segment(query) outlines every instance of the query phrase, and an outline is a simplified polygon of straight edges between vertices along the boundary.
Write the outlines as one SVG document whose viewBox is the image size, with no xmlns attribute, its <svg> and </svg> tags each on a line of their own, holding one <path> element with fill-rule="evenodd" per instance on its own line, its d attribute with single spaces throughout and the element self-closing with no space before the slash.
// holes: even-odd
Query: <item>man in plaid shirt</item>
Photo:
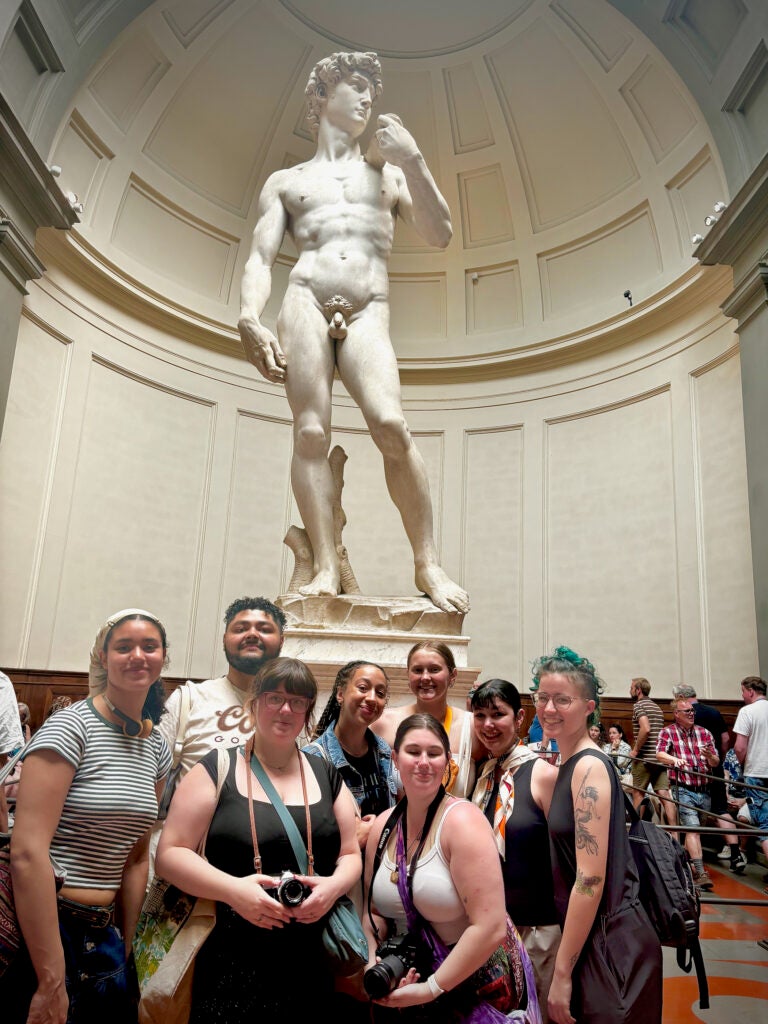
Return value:
<svg viewBox="0 0 768 1024">
<path fill-rule="evenodd" d="M 694 709 L 689 697 L 679 697 L 672 700 L 674 723 L 661 728 L 657 743 L 657 760 L 669 767 L 672 786 L 678 804 L 680 824 L 684 826 L 701 826 L 699 811 L 709 811 L 711 806 L 708 785 L 709 769 L 718 765 L 720 760 L 710 731 L 694 724 Z M 700 835 L 696 832 L 686 832 L 685 844 L 693 862 L 695 883 L 701 890 L 714 888 L 712 880 L 704 868 Z"/>
</svg>

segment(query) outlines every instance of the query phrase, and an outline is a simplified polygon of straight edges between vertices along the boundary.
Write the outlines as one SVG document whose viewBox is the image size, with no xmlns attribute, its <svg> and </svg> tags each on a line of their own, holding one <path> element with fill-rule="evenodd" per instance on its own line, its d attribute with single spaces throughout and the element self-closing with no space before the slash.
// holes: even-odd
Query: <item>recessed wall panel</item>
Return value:
<svg viewBox="0 0 768 1024">
<path fill-rule="evenodd" d="M 626 695 L 631 675 L 668 679 L 680 673 L 680 648 L 674 482 L 670 397 L 666 390 L 631 403 L 549 423 L 545 434 L 545 586 L 547 647 L 564 644 L 589 657 L 599 669 L 611 695 Z"/>
<path fill-rule="evenodd" d="M 114 154 L 89 126 L 76 109 L 72 114 L 56 146 L 52 163 L 63 168 L 59 183 L 63 190 L 73 192 L 77 195 L 84 206 L 83 218 L 91 221 L 101 185 Z"/>
<path fill-rule="evenodd" d="M 237 416 L 232 475 L 232 487 L 227 506 L 226 546 L 222 579 L 223 600 L 228 604 L 237 595 L 265 593 L 266 581 L 280 579 L 283 562 L 288 559 L 286 585 L 293 569 L 293 556 L 281 545 L 288 525 L 290 493 L 290 467 L 292 444 L 292 427 L 290 419 L 278 421 L 239 410 Z"/>
<path fill-rule="evenodd" d="M 137 32 L 125 38 L 109 57 L 104 65 L 89 85 L 89 90 L 100 105 L 123 131 L 127 131 L 133 119 L 143 103 L 170 67 L 170 63 L 154 40 L 145 32 Z"/>
<path fill-rule="evenodd" d="M 348 521 L 342 535 L 348 551 L 351 566 L 363 593 L 379 596 L 389 595 L 412 596 L 417 594 L 414 579 L 413 553 L 407 538 L 401 517 L 387 489 L 382 458 L 367 430 L 338 429 L 333 432 L 332 446 L 339 444 L 348 456 L 345 466 L 342 505 Z M 414 440 L 424 460 L 429 484 L 433 508 L 435 540 L 439 551 L 441 539 L 443 475 L 443 439 L 440 433 L 413 433 Z M 413 496 L 403 489 L 402 500 L 407 504 L 412 504 Z"/>
<path fill-rule="evenodd" d="M 473 151 L 493 144 L 494 139 L 488 116 L 475 71 L 470 63 L 454 67 L 444 69 L 443 73 L 450 118 L 454 150 L 456 154 Z"/>
<path fill-rule="evenodd" d="M 754 609 L 752 601 L 753 585 L 740 367 L 737 353 L 733 352 L 730 357 L 715 364 L 693 378 L 696 435 L 695 439 L 699 509 L 703 548 L 702 571 L 706 608 L 710 676 L 716 692 L 721 692 L 727 680 L 735 681 L 755 671 L 757 652 Z"/>
<path fill-rule="evenodd" d="M 571 53 L 546 24 L 538 21 L 503 46 L 487 55 L 486 60 L 518 159 L 534 231 L 553 226 L 594 208 L 620 192 L 637 179 L 638 173 L 619 128 L 601 96 Z M 524 102 L 526 95 L 536 95 L 535 103 Z"/>
<path fill-rule="evenodd" d="M 649 210 L 644 206 L 601 231 L 556 250 L 539 255 L 539 266 L 544 318 L 564 315 L 573 310 L 618 299 L 629 286 L 651 281 L 661 273 L 662 265 L 658 243 Z"/>
<path fill-rule="evenodd" d="M 493 266 L 473 268 L 465 272 L 465 289 L 467 316 L 467 334 L 474 334 L 520 327 L 523 321 L 522 300 L 519 265 L 515 262 Z"/>
<path fill-rule="evenodd" d="M 95 361 L 91 365 L 71 500 L 55 622 L 52 626 L 51 647 L 60 663 L 82 664 L 98 627 L 111 612 L 126 607 L 148 607 L 166 624 L 170 640 L 187 633 L 196 601 L 208 495 L 211 449 L 215 419 L 215 407 L 131 375 L 114 366 Z"/>
<path fill-rule="evenodd" d="M 465 584 L 471 603 L 469 631 L 472 635 L 472 621 L 482 621 L 484 637 L 503 638 L 503 643 L 485 643 L 473 636 L 469 663 L 482 667 L 482 678 L 499 677 L 508 678 L 521 688 L 522 656 L 522 618 L 524 611 L 521 600 L 523 546 L 522 541 L 522 477 L 523 429 L 513 426 L 506 429 L 467 432 L 466 439 L 465 513 L 466 517 L 467 555 L 465 559 Z"/>
<path fill-rule="evenodd" d="M 656 60 L 646 59 L 620 90 L 634 116 L 657 162 L 665 156 L 696 127 L 696 118 L 688 102 L 671 76 Z"/>
<path fill-rule="evenodd" d="M 666 185 L 679 233 L 682 253 L 690 253 L 694 247 L 692 236 L 697 233 L 705 233 L 707 229 L 704 223 L 705 216 L 713 213 L 714 203 L 723 199 L 727 194 L 711 156 L 709 149 L 705 148 L 676 175 Z"/>
<path fill-rule="evenodd" d="M 301 40 L 291 33 L 263 7 L 252 8 L 219 39 L 180 86 L 144 147 L 147 156 L 175 178 L 210 200 L 235 213 L 242 214 L 248 207 L 259 169 L 271 142 L 277 118 L 282 115 L 284 103 L 308 52 Z M 261 49 L 258 61 L 253 59 L 253 38 L 269 38 L 269 45 Z M 271 103 L 264 102 L 265 95 L 271 97 Z"/>
<path fill-rule="evenodd" d="M 413 275 L 391 274 L 390 282 L 391 333 L 398 355 L 407 355 L 419 348 L 419 343 L 424 340 L 445 338 L 446 334 L 446 283 L 444 274 L 417 274 Z"/>
<path fill-rule="evenodd" d="M 154 272 L 179 283 L 189 290 L 223 301 L 228 299 L 239 240 L 193 217 L 133 177 L 128 184 L 115 222 L 112 240 L 115 246 Z"/>
<path fill-rule="evenodd" d="M 22 317 L 15 353 L 7 407 L 0 446 L 0 479 L 7 482 L 0 490 L 0 564 L 6 585 L 0 588 L 0 664 L 11 666 L 24 664 L 25 638 L 29 625 L 28 618 L 35 593 L 59 434 L 70 348 L 66 341 L 49 333 L 26 317 Z"/>
<path fill-rule="evenodd" d="M 499 164 L 462 173 L 458 177 L 462 227 L 464 248 L 470 248 L 512 240 L 514 236 L 513 222 L 506 191 L 502 168 Z"/>
</svg>

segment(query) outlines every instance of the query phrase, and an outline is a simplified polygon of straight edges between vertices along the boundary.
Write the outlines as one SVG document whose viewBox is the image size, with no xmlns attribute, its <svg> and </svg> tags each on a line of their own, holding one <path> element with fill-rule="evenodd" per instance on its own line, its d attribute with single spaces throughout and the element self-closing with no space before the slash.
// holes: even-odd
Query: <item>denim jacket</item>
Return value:
<svg viewBox="0 0 768 1024">
<path fill-rule="evenodd" d="M 364 797 L 364 792 L 362 779 L 357 769 L 348 762 L 334 731 L 335 723 L 332 723 L 317 740 L 302 747 L 303 752 L 311 755 L 322 756 L 336 767 L 360 808 Z M 385 782 L 388 793 L 388 806 L 393 807 L 397 801 L 397 775 L 392 762 L 391 749 L 388 743 L 367 728 L 366 738 L 375 758 L 378 772 Z"/>
</svg>

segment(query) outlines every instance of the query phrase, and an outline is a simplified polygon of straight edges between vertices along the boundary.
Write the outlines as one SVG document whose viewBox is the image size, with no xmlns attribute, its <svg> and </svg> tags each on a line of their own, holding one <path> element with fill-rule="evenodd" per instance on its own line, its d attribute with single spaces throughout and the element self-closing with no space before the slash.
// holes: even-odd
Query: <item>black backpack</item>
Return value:
<svg viewBox="0 0 768 1024">
<path fill-rule="evenodd" d="M 677 949 L 677 965 L 687 974 L 695 964 L 699 992 L 699 1005 L 701 1009 L 709 1009 L 708 981 L 699 939 L 700 903 L 698 891 L 694 883 L 690 857 L 685 848 L 663 829 L 639 817 L 629 797 L 625 795 L 628 816 L 630 821 L 629 833 L 630 846 L 638 869 L 640 881 L 640 900 L 646 911 L 662 945 Z"/>
</svg>

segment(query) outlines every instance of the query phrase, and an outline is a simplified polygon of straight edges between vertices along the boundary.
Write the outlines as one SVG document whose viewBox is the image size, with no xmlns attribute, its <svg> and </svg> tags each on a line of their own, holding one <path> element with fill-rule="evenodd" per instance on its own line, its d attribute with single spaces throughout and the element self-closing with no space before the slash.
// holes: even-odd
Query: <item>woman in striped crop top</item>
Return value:
<svg viewBox="0 0 768 1024">
<path fill-rule="evenodd" d="M 0 1000 L 5 1024 L 20 1022 L 58 1024 L 89 1024 L 100 1019 L 115 1024 L 136 1024 L 138 1013 L 138 989 L 129 953 L 147 882 L 149 833 L 157 815 L 157 801 L 172 760 L 167 744 L 146 714 L 166 662 L 167 642 L 164 628 L 156 616 L 138 609 L 127 609 L 112 616 L 98 633 L 91 656 L 91 696 L 53 715 L 35 734 L 25 754 L 11 845 L 11 867 L 16 909 L 25 944 L 0 981 Z M 56 875 L 65 879 L 57 894 Z"/>
</svg>

